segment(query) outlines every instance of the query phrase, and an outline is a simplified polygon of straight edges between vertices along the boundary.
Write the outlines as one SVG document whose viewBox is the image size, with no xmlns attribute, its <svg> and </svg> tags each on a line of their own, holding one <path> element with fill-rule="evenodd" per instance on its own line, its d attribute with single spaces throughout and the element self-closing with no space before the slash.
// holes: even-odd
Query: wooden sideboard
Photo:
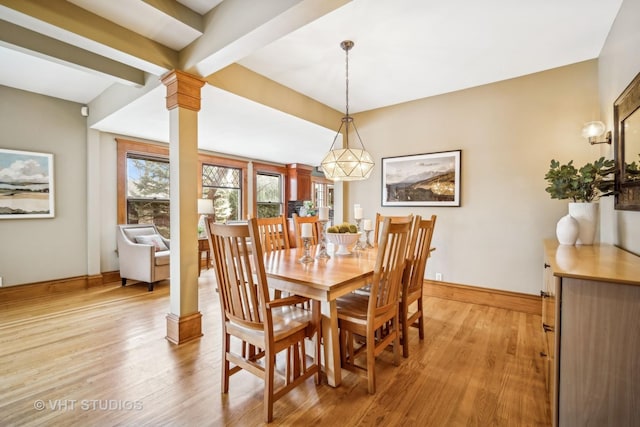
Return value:
<svg viewBox="0 0 640 427">
<path fill-rule="evenodd" d="M 575 246 L 560 245 L 554 240 L 546 240 L 544 244 L 544 282 L 542 294 L 542 324 L 545 338 L 544 345 L 545 369 L 553 426 L 637 426 L 640 419 L 640 257 L 611 245 Z"/>
</svg>

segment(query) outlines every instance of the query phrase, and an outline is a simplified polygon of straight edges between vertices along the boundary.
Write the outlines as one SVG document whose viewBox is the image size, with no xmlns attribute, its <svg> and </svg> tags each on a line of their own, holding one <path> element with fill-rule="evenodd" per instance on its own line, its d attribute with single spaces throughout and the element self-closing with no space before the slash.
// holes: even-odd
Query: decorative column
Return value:
<svg viewBox="0 0 640 427">
<path fill-rule="evenodd" d="M 198 152 L 197 121 L 200 108 L 200 91 L 205 82 L 197 77 L 175 69 L 163 77 L 162 81 L 167 88 L 166 105 L 170 115 L 170 214 L 171 246 L 170 283 L 170 312 L 167 316 L 167 339 L 173 343 L 180 344 L 202 336 L 202 316 L 198 309 L 198 269 L 197 202 Z"/>
</svg>

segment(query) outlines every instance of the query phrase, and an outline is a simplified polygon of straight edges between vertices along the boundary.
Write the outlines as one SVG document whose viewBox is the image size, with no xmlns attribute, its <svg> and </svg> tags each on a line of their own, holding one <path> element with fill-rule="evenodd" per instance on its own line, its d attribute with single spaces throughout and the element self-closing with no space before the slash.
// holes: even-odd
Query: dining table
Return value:
<svg viewBox="0 0 640 427">
<path fill-rule="evenodd" d="M 337 306 L 337 298 L 360 288 L 370 283 L 373 274 L 377 252 L 376 248 L 355 251 L 348 255 L 336 255 L 329 244 L 329 259 L 317 258 L 315 254 L 319 252 L 319 245 L 312 245 L 308 251 L 313 261 L 304 263 L 299 260 L 304 254 L 304 248 L 293 248 L 273 251 L 265 255 L 265 269 L 270 288 L 306 297 L 321 302 L 322 318 L 322 330 L 324 350 L 324 361 L 323 365 L 329 386 L 338 387 L 341 382 L 340 349 Z"/>
</svg>

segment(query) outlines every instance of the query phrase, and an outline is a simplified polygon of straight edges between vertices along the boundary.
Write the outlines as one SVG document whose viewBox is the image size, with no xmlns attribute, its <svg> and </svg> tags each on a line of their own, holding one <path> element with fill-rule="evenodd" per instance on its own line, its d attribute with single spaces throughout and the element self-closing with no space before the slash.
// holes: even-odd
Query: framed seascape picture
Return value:
<svg viewBox="0 0 640 427">
<path fill-rule="evenodd" d="M 54 218 L 53 155 L 49 154 L 4 149 L 0 148 L 0 219 L 47 218 Z"/>
<path fill-rule="evenodd" d="M 382 206 L 460 206 L 460 186 L 461 150 L 452 151 L 382 158 Z"/>
</svg>

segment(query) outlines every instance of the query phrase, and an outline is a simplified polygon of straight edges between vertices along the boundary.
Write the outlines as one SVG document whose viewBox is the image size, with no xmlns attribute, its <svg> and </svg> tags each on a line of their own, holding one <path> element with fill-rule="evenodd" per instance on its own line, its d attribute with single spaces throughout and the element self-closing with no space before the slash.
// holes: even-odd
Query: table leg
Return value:
<svg viewBox="0 0 640 427">
<path fill-rule="evenodd" d="M 325 371 L 329 385 L 335 387 L 339 386 L 341 382 L 341 369 L 338 325 L 337 308 L 336 301 L 334 300 L 322 304 L 323 318 L 322 324 L 323 330 L 324 349 Z"/>
</svg>

